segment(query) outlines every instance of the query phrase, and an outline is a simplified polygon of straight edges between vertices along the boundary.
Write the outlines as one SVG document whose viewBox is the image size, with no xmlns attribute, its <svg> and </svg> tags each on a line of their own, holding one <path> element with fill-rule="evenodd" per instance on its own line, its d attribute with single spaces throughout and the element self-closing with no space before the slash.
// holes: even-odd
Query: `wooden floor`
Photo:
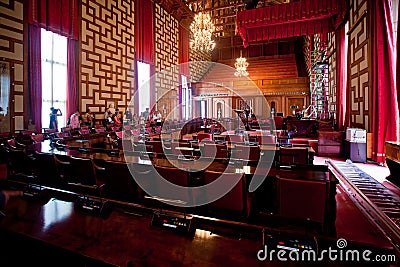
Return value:
<svg viewBox="0 0 400 267">
<path fill-rule="evenodd" d="M 365 217 L 354 204 L 352 201 L 340 185 L 338 185 L 336 198 L 337 202 L 337 206 L 336 229 L 338 238 L 343 238 L 357 242 L 368 244 L 374 244 L 381 247 L 388 246 L 388 242 L 381 233 L 368 222 Z M 366 163 L 353 163 L 359 168 L 373 177 L 395 193 L 399 194 L 400 190 L 385 178 L 390 174 L 389 169 L 385 166 L 381 166 L 373 162 L 369 161 Z M 320 157 L 316 156 L 314 159 L 314 164 L 325 164 L 326 157 Z M 341 162 L 346 161 L 342 158 L 330 158 L 330 160 Z"/>
</svg>

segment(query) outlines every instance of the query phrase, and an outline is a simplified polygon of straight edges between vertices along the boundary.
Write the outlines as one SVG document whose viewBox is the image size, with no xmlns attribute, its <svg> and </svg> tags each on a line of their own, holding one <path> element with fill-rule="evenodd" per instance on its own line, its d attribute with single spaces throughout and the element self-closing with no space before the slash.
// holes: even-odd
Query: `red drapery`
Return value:
<svg viewBox="0 0 400 267">
<path fill-rule="evenodd" d="M 154 3 L 150 0 L 135 0 L 135 38 L 136 60 L 153 65 L 154 63 L 154 24 L 153 26 L 154 18 Z"/>
<path fill-rule="evenodd" d="M 391 7 L 391 0 L 382 0 L 380 1 L 372 1 L 371 15 L 372 33 L 373 38 L 372 41 L 372 89 L 373 93 L 372 104 L 372 131 L 373 135 L 372 146 L 372 160 L 379 162 L 385 162 L 385 141 L 397 141 L 397 128 L 399 119 L 397 97 L 397 92 L 394 73 L 395 69 L 394 46 L 394 38 L 392 26 Z"/>
<path fill-rule="evenodd" d="M 42 94 L 41 57 L 41 28 L 34 25 L 29 25 L 28 28 L 28 52 L 30 56 L 28 57 L 29 67 L 28 73 L 29 77 L 30 114 L 30 118 L 35 126 L 37 131 L 40 131 L 42 127 L 41 123 L 42 119 L 41 117 L 42 103 Z"/>
<path fill-rule="evenodd" d="M 334 31 L 342 23 L 348 8 L 346 0 L 302 0 L 302 1 L 279 5 L 270 6 L 237 12 L 236 24 L 237 32 L 242 36 L 244 47 L 248 47 L 248 43 L 300 36 L 317 34 L 318 33 L 326 35 L 326 33 Z"/>
<path fill-rule="evenodd" d="M 150 64 L 151 77 L 153 76 L 155 71 L 154 60 L 155 60 L 154 55 L 154 5 L 151 0 L 135 0 L 135 41 L 136 57 L 136 61 L 140 61 L 145 63 Z M 139 100 L 136 96 L 134 100 L 135 113 L 140 114 L 139 105 Z M 155 91 L 154 88 L 154 79 L 150 79 L 150 96 L 153 96 Z M 154 97 L 150 97 L 150 110 L 154 109 L 153 108 L 154 102 Z M 135 84 L 136 91 L 138 88 L 138 78 L 135 74 Z"/>
<path fill-rule="evenodd" d="M 346 34 L 345 33 L 345 25 L 343 25 L 335 32 L 336 44 L 336 102 L 336 115 L 338 130 L 342 130 L 348 126 L 344 124 L 350 122 L 345 120 L 345 116 L 347 116 L 346 111 L 346 96 L 348 95 L 347 90 L 347 53 L 345 43 Z"/>
<path fill-rule="evenodd" d="M 397 62 L 396 68 L 397 66 L 396 75 L 397 94 L 398 107 L 398 111 L 400 114 L 400 33 L 399 35 L 400 29 L 400 23 L 397 23 L 397 58 L 396 62 Z M 400 14 L 400 3 L 398 6 L 398 14 Z"/>
<path fill-rule="evenodd" d="M 78 40 L 79 32 L 79 17 L 78 0 L 29 0 L 29 7 L 28 20 L 29 24 L 32 24 L 61 35 Z"/>
<path fill-rule="evenodd" d="M 66 110 L 66 118 L 69 118 L 75 111 L 78 107 L 78 94 L 77 90 L 78 88 L 77 84 L 78 56 L 78 42 L 68 37 L 67 50 L 67 87 Z M 83 112 L 85 111 L 80 111 Z"/>
<path fill-rule="evenodd" d="M 179 54 L 180 71 L 181 75 L 189 76 L 189 67 L 188 63 L 189 59 L 189 30 L 180 25 L 179 29 L 180 35 Z"/>
</svg>

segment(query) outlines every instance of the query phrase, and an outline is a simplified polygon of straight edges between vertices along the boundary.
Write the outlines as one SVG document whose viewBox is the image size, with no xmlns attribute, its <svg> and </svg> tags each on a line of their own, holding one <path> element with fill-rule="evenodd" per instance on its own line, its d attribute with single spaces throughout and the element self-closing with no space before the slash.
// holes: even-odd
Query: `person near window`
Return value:
<svg viewBox="0 0 400 267">
<path fill-rule="evenodd" d="M 80 128 L 80 115 L 79 110 L 76 110 L 75 113 L 72 114 L 70 118 L 70 127 L 73 129 Z"/>
<path fill-rule="evenodd" d="M 146 121 L 149 120 L 150 113 L 149 108 L 145 108 L 147 109 L 141 113 L 143 114 L 140 116 L 144 117 L 145 122 Z"/>
<path fill-rule="evenodd" d="M 62 116 L 62 113 L 60 109 L 56 109 L 53 107 L 51 107 L 50 110 L 50 123 L 49 128 L 52 129 L 56 129 L 58 132 L 58 122 L 57 118 L 58 116 Z"/>
</svg>

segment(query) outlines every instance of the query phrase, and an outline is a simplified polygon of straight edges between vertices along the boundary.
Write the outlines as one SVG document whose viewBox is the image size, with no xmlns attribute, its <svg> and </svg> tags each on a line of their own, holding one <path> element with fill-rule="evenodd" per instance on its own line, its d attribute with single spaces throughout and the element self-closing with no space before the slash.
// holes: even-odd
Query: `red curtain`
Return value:
<svg viewBox="0 0 400 267">
<path fill-rule="evenodd" d="M 396 68 L 397 66 L 396 73 L 396 78 L 397 92 L 398 110 L 399 114 L 400 112 L 400 33 L 399 35 L 400 29 L 400 23 L 397 23 L 397 62 Z M 398 14 L 400 14 L 400 3 L 398 6 Z"/>
<path fill-rule="evenodd" d="M 77 108 L 78 110 L 78 94 L 77 90 L 78 90 L 77 80 L 78 72 L 77 74 L 78 68 L 78 42 L 68 37 L 67 50 L 67 87 L 66 110 L 66 118 L 73 114 Z M 83 112 L 85 111 L 80 111 Z"/>
<path fill-rule="evenodd" d="M 32 24 L 61 35 L 78 40 L 79 32 L 79 9 L 78 0 L 29 0 L 28 16 L 28 20 L 29 24 Z"/>
<path fill-rule="evenodd" d="M 237 13 L 236 24 L 237 30 L 243 40 L 244 47 L 248 47 L 248 43 L 254 42 L 265 41 L 275 39 L 287 38 L 297 36 L 312 35 L 317 33 L 324 34 L 333 31 L 341 25 L 348 9 L 346 0 L 304 0 L 296 2 L 292 2 L 288 4 L 277 5 L 241 11 Z"/>
<path fill-rule="evenodd" d="M 372 39 L 372 89 L 373 93 L 372 102 L 372 131 L 373 135 L 372 148 L 372 160 L 379 162 L 385 162 L 385 141 L 397 141 L 397 128 L 399 119 L 397 97 L 397 92 L 394 73 L 395 73 L 394 35 L 392 27 L 391 6 L 391 0 L 382 0 L 380 1 L 371 1 L 372 5 L 371 9 Z"/>
<path fill-rule="evenodd" d="M 154 63 L 154 24 L 153 26 L 154 18 L 154 3 L 150 0 L 135 0 L 135 39 L 136 47 L 135 45 L 136 53 L 136 60 L 153 65 Z"/>
<path fill-rule="evenodd" d="M 155 61 L 154 54 L 154 3 L 150 0 L 135 0 L 135 41 L 136 57 L 136 61 L 140 61 L 145 63 L 150 64 L 151 78 L 155 72 L 154 59 Z M 153 96 L 155 94 L 154 83 L 154 79 L 150 79 L 150 96 Z M 138 114 L 143 111 L 138 110 L 139 99 L 136 96 L 135 101 L 135 112 Z M 150 110 L 154 109 L 153 108 L 154 102 L 154 97 L 150 97 Z M 135 76 L 135 88 L 138 88 L 137 74 Z"/>
<path fill-rule="evenodd" d="M 346 34 L 345 33 L 345 25 L 343 25 L 335 32 L 336 44 L 336 67 L 337 65 L 336 74 L 336 118 L 337 122 L 338 130 L 342 130 L 349 125 L 345 125 L 346 107 L 346 96 L 348 95 L 347 88 L 347 53 L 345 43 Z M 346 121 L 347 124 L 350 121 Z"/>
<path fill-rule="evenodd" d="M 42 92 L 41 59 L 41 28 L 34 25 L 28 25 L 28 52 L 30 56 L 28 57 L 29 71 L 28 69 L 29 83 L 29 95 L 30 99 L 29 103 L 30 109 L 30 118 L 35 126 L 37 131 L 40 131 L 42 127 L 41 121 L 42 99 Z"/>
<path fill-rule="evenodd" d="M 180 25 L 179 29 L 180 35 L 179 54 L 180 71 L 181 75 L 189 76 L 189 67 L 188 63 L 189 59 L 189 30 Z"/>
</svg>

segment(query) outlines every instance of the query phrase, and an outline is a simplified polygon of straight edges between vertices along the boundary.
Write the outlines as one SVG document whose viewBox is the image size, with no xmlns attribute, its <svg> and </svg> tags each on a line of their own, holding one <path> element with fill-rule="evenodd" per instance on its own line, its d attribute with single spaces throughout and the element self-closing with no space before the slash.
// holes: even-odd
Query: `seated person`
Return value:
<svg viewBox="0 0 400 267">
<path fill-rule="evenodd" d="M 116 125 L 114 126 L 120 126 L 122 125 L 121 118 L 119 112 L 119 111 L 117 108 L 115 114 L 112 115 L 112 119 L 114 124 Z"/>
</svg>

